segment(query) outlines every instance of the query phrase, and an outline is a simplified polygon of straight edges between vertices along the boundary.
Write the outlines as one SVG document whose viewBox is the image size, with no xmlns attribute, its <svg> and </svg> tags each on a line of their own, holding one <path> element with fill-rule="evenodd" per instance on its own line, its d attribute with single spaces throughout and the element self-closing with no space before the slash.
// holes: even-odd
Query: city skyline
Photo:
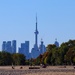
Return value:
<svg viewBox="0 0 75 75">
<path fill-rule="evenodd" d="M 17 46 L 16 40 L 12 40 L 12 42 L 10 41 L 5 42 L 7 41 L 3 41 L 2 46 L 2 51 L 8 52 L 12 54 L 15 53 L 24 54 L 26 57 L 26 59 L 37 58 L 40 54 L 44 54 L 46 52 L 46 48 L 44 44 L 44 41 L 41 39 L 40 45 L 38 47 L 38 37 L 39 31 L 38 32 L 38 27 L 37 23 L 38 25 L 37 20 L 37 14 L 36 16 L 36 20 L 35 33 L 34 31 L 35 37 L 35 42 L 32 49 L 31 48 L 31 53 L 29 50 L 30 46 L 29 42 L 31 41 L 25 41 L 23 44 L 22 42 L 20 47 L 18 47 L 18 51 L 17 53 L 16 44 Z M 59 47 L 59 42 L 57 42 L 57 38 L 54 44 L 57 46 L 55 47 Z"/>
<path fill-rule="evenodd" d="M 41 40 L 41 43 L 38 47 L 38 34 L 39 34 L 37 22 L 37 14 L 36 17 L 36 23 L 35 30 L 34 35 L 35 33 L 35 42 L 32 49 L 31 48 L 31 53 L 29 50 L 30 46 L 29 41 L 25 41 L 25 43 L 21 43 L 21 45 L 22 46 L 18 47 L 18 52 L 17 52 L 16 48 L 17 42 L 16 44 L 16 40 L 13 40 L 11 44 L 11 41 L 6 41 L 8 42 L 4 41 L 3 40 L 2 47 L 2 51 L 8 52 L 12 54 L 15 53 L 17 53 L 24 54 L 26 57 L 26 59 L 35 58 L 37 58 L 40 54 L 44 54 L 46 52 L 46 48 L 44 44 L 43 40 Z M 57 47 L 58 43 L 57 40 L 55 44 Z"/>
<path fill-rule="evenodd" d="M 75 27 L 75 21 L 74 23 L 75 17 L 75 9 L 74 11 L 75 5 L 75 0 L 62 0 L 64 1 L 56 0 L 58 1 L 54 0 L 53 1 L 51 0 L 46 0 L 48 1 L 42 0 L 38 0 L 34 1 L 34 0 L 29 1 L 29 0 L 28 1 L 22 0 L 23 1 L 17 0 L 12 0 L 14 1 L 6 0 L 8 1 L 5 0 L 1 1 L 0 2 L 0 48 L 1 50 L 1 46 L 3 41 L 14 40 L 14 39 L 17 40 L 17 46 L 20 47 L 20 44 L 26 40 L 30 41 L 30 50 L 33 46 L 35 42 L 34 40 L 34 36 L 35 38 L 33 31 L 34 33 L 35 27 L 35 19 L 36 13 L 37 11 L 38 23 L 38 28 L 40 33 L 39 34 L 38 43 L 39 45 L 42 37 L 44 41 L 44 43 L 47 47 L 48 44 L 53 44 L 53 42 L 54 44 L 56 37 L 58 41 L 61 45 L 62 42 L 65 42 L 69 40 L 70 39 L 75 39 L 74 29 Z"/>
</svg>

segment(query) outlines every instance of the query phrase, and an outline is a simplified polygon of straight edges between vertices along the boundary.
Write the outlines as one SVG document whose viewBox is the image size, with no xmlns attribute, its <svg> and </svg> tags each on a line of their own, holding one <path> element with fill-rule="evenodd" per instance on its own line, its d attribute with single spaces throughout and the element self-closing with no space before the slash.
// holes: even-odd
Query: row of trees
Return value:
<svg viewBox="0 0 75 75">
<path fill-rule="evenodd" d="M 50 44 L 47 46 L 47 51 L 42 55 L 41 55 L 35 59 L 33 59 L 33 63 L 38 65 L 41 64 L 55 65 L 75 65 L 75 40 L 69 40 L 68 42 L 62 43 L 60 47 L 58 48 L 53 44 L 54 45 Z"/>
<path fill-rule="evenodd" d="M 25 65 L 25 56 L 22 54 L 17 54 L 19 53 L 13 54 L 11 54 L 7 52 L 0 52 L 0 65 L 4 66 L 5 65 Z"/>
<path fill-rule="evenodd" d="M 29 64 L 34 65 L 46 64 L 51 65 L 75 65 L 75 40 L 68 40 L 70 41 L 61 44 L 60 47 L 57 47 L 53 44 L 49 44 L 46 49 L 46 51 L 43 55 L 39 55 L 36 59 L 31 58 L 30 60 L 26 60 L 26 57 L 22 54 L 17 53 L 15 54 L 11 54 L 7 52 L 0 52 L 0 65 L 13 65 L 11 64 L 16 65 L 31 65 Z"/>
</svg>

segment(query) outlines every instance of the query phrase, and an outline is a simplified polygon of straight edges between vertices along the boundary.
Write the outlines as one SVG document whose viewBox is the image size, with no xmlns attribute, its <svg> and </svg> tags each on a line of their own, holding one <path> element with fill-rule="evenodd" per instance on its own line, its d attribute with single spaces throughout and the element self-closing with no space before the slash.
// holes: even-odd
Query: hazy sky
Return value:
<svg viewBox="0 0 75 75">
<path fill-rule="evenodd" d="M 59 43 L 65 42 L 69 40 L 70 39 L 75 39 L 75 0 L 0 0 L 0 49 L 2 48 L 1 46 L 3 41 L 7 41 L 10 40 L 10 41 L 14 39 L 17 40 L 17 46 L 20 47 L 20 43 L 22 43 L 26 41 L 27 40 L 31 41 L 30 42 L 30 50 L 33 46 L 35 41 L 34 33 L 35 29 L 36 17 L 36 13 L 37 11 L 38 23 L 38 29 L 39 33 L 38 38 L 38 43 L 40 44 L 41 37 L 43 40 L 45 45 L 49 44 L 53 44 L 55 40 L 55 38 L 57 38 Z"/>
</svg>

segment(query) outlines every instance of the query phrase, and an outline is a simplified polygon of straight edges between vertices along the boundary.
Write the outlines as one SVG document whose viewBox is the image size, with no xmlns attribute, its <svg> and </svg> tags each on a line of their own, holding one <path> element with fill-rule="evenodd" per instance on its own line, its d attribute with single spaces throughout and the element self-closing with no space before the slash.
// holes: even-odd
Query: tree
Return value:
<svg viewBox="0 0 75 75">
<path fill-rule="evenodd" d="M 11 65 L 12 63 L 12 58 L 10 53 L 6 52 L 2 51 L 4 52 L 0 52 L 0 65 Z"/>
<path fill-rule="evenodd" d="M 16 65 L 25 65 L 25 61 L 26 59 L 24 55 L 22 54 L 17 53 L 12 55 L 13 60 L 13 64 Z"/>
<path fill-rule="evenodd" d="M 66 64 L 67 65 L 71 65 L 75 64 L 75 40 L 69 40 L 68 42 L 62 43 L 60 47 L 57 48 L 54 44 L 51 45 L 50 43 L 46 48 L 46 52 L 42 55 L 41 59 L 40 56 L 36 59 L 38 63 L 40 63 L 52 65 L 62 65 Z M 41 60 L 41 61 L 40 62 L 40 60 Z"/>
<path fill-rule="evenodd" d="M 51 59 L 52 55 L 52 51 L 49 51 L 46 61 L 47 61 L 47 64 L 52 65 Z"/>
<path fill-rule="evenodd" d="M 53 44 L 49 44 L 46 49 L 48 50 L 46 51 L 49 51 L 56 47 L 57 46 Z"/>
</svg>

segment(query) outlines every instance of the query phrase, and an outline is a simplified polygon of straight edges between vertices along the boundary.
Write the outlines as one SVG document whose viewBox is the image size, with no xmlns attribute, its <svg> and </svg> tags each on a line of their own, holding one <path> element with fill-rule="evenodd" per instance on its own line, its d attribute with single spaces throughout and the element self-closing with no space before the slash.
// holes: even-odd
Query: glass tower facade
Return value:
<svg viewBox="0 0 75 75">
<path fill-rule="evenodd" d="M 18 53 L 23 54 L 26 56 L 26 59 L 29 59 L 29 41 L 25 41 L 25 43 L 21 43 L 21 47 L 19 48 Z"/>
<path fill-rule="evenodd" d="M 6 41 L 3 41 L 2 47 L 2 51 L 5 51 L 6 49 Z"/>
<path fill-rule="evenodd" d="M 4 51 L 11 53 L 12 53 L 11 41 L 7 41 L 6 46 L 6 50 Z"/>
<path fill-rule="evenodd" d="M 12 53 L 16 53 L 16 40 L 13 40 L 12 43 Z"/>
</svg>

